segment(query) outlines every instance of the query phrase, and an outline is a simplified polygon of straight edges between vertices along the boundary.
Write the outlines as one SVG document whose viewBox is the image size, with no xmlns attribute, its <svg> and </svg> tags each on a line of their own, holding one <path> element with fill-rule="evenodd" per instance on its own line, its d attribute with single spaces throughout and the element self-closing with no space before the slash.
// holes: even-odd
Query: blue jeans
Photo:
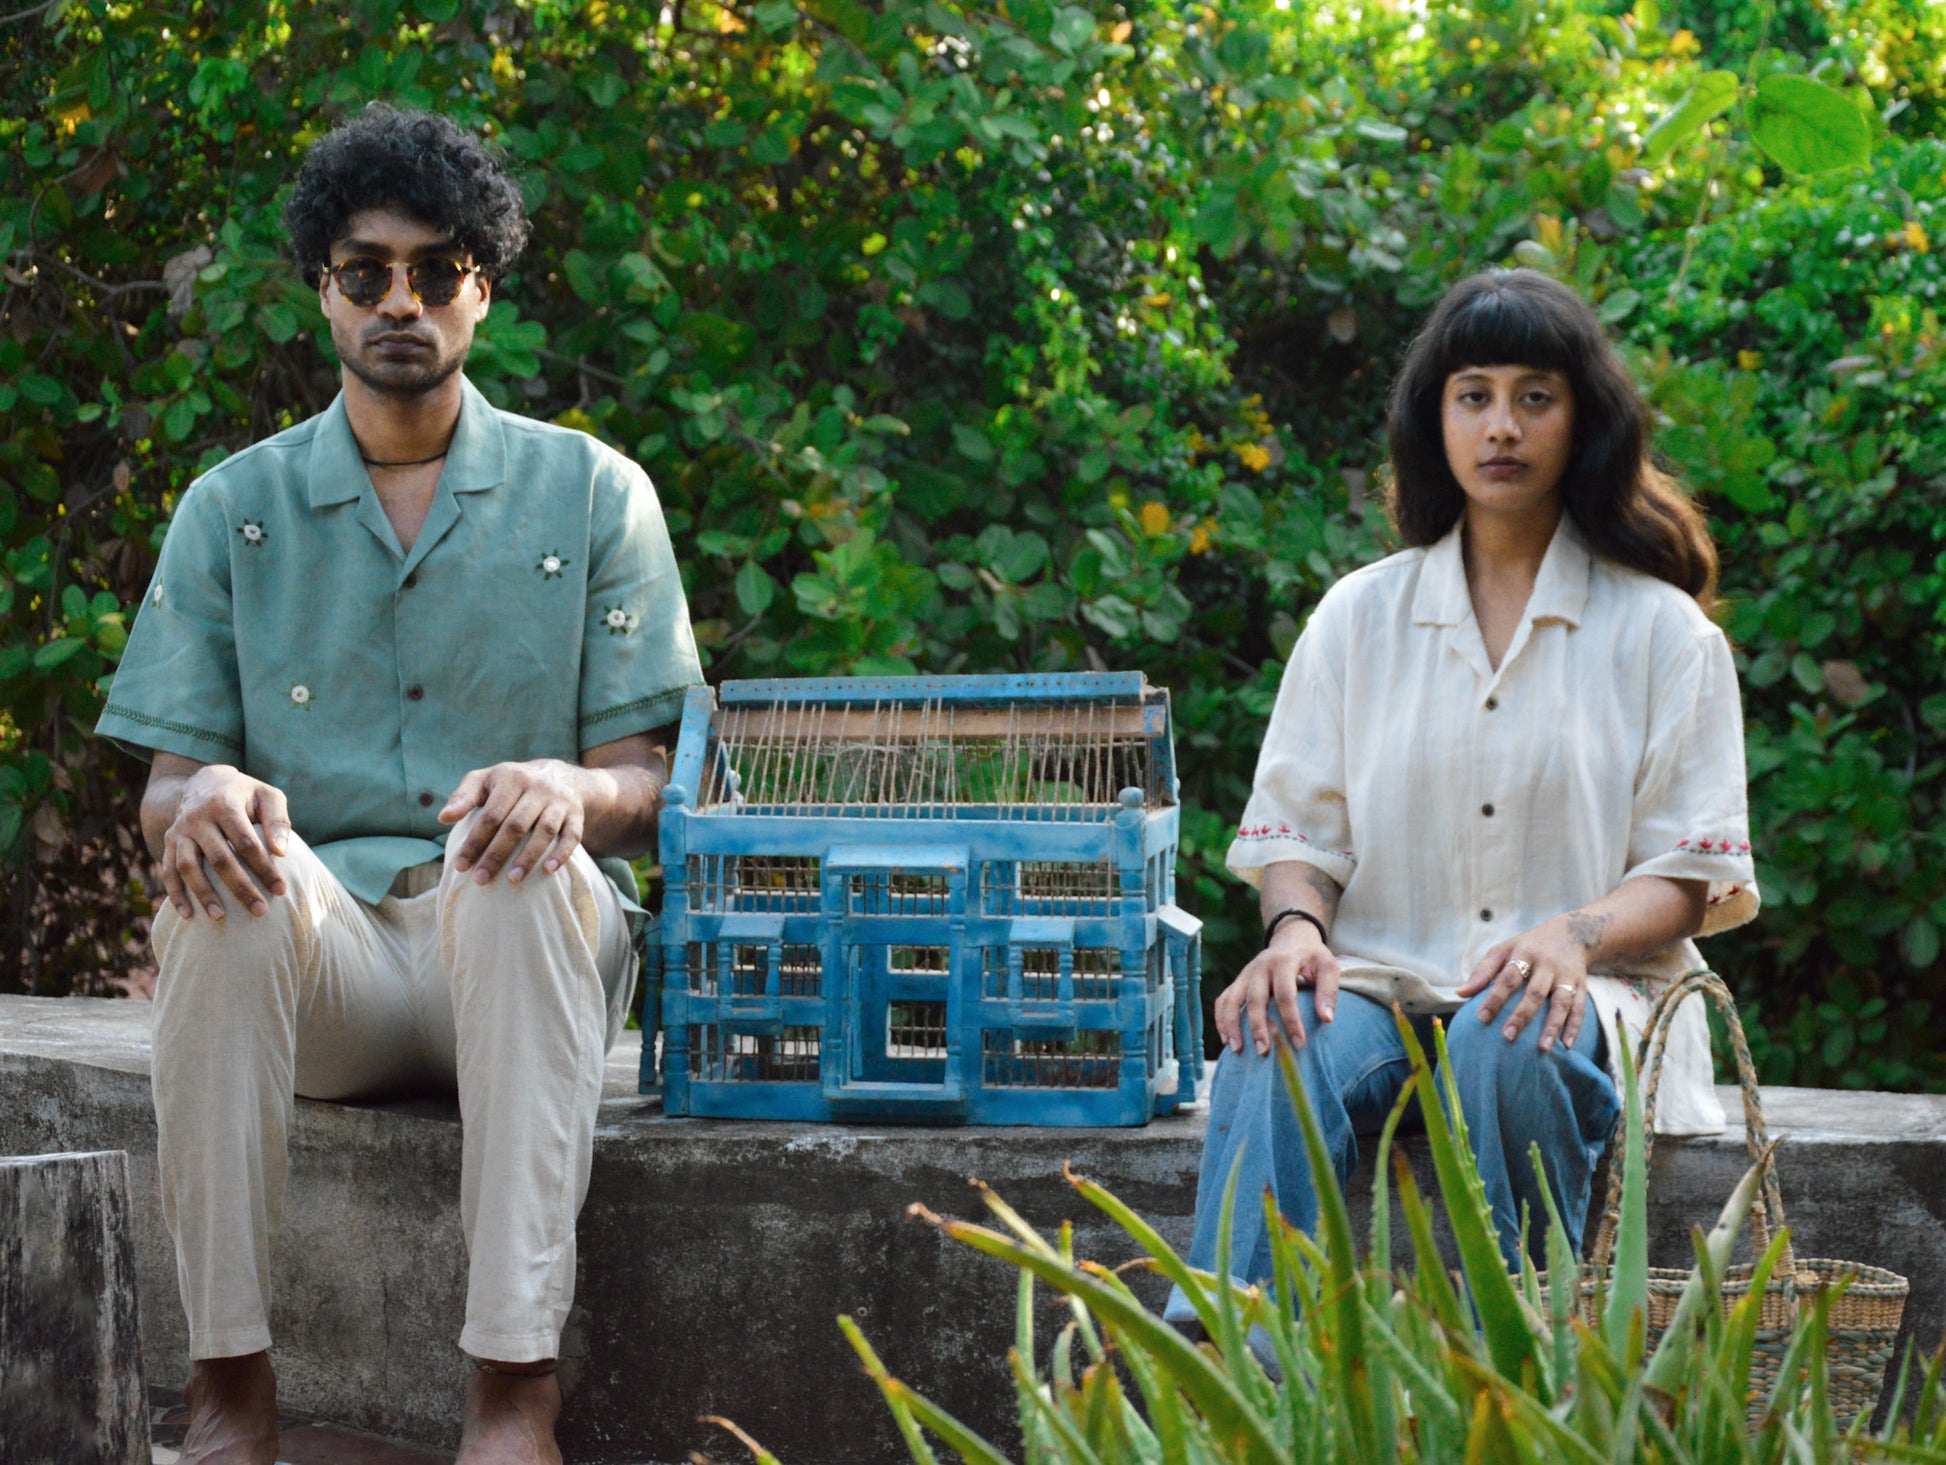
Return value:
<svg viewBox="0 0 1946 1465">
<path fill-rule="evenodd" d="M 1620 1111 L 1620 1099 L 1603 1061 L 1604 1041 L 1598 1019 L 1589 1011 L 1572 1049 L 1558 1040 L 1548 1054 L 1537 1047 L 1544 1009 L 1510 1042 L 1500 1035 L 1505 1019 L 1480 1023 L 1477 996 L 1444 1019 L 1450 1061 L 1501 1248 L 1511 1269 L 1518 1263 L 1522 1208 L 1529 1212 L 1530 1250 L 1543 1266 L 1546 1209 L 1534 1175 L 1528 1147 L 1538 1142 L 1554 1199 L 1574 1250 L 1579 1252 L 1593 1175 Z M 1247 1032 L 1242 1053 L 1223 1051 L 1214 1076 L 1188 1264 L 1203 1271 L 1215 1271 L 1219 1210 L 1232 1165 L 1242 1154 L 1232 1239 L 1232 1267 L 1246 1282 L 1267 1283 L 1273 1270 L 1261 1198 L 1268 1187 L 1284 1217 L 1308 1235 L 1316 1230 L 1318 1206 L 1295 1110 L 1284 1088 L 1275 1055 L 1258 1056 Z M 1353 993 L 1340 993 L 1334 1023 L 1318 1023 L 1309 989 L 1298 998 L 1309 1041 L 1296 1054 L 1298 1071 L 1317 1117 L 1341 1187 L 1347 1185 L 1358 1160 L 1357 1138 L 1379 1133 L 1411 1070 L 1390 1009 Z M 1170 1299 L 1171 1319 L 1192 1316 L 1179 1292 Z M 1431 1018 L 1413 1024 L 1431 1055 Z"/>
</svg>

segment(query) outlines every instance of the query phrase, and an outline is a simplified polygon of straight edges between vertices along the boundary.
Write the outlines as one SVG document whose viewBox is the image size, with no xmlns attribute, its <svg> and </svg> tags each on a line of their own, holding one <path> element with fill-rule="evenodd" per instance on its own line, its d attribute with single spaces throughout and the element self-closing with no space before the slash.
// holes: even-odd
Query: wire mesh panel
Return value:
<svg viewBox="0 0 1946 1465">
<path fill-rule="evenodd" d="M 1088 862 L 1037 860 L 1001 861 L 987 861 L 982 869 L 981 902 L 983 910 L 996 915 L 1084 916 L 1113 914 L 1120 896 L 1120 875 L 1112 859 Z"/>
<path fill-rule="evenodd" d="M 1110 1001 L 1118 997 L 1123 958 L 1119 949 L 1098 947 L 1075 947 L 1069 951 L 1073 1001 Z M 1061 948 L 1027 946 L 1019 948 L 1022 964 L 1019 997 L 1028 1002 L 1051 1002 L 1060 998 Z M 1008 946 L 990 945 L 983 949 L 983 994 L 990 998 L 1006 998 L 1012 995 L 1009 985 L 1010 951 Z"/>
<path fill-rule="evenodd" d="M 945 1058 L 947 1051 L 947 1004 L 943 1001 L 908 1001 L 892 1001 L 887 1005 L 886 1050 L 888 1057 L 922 1059 Z"/>
<path fill-rule="evenodd" d="M 760 913 L 784 913 L 816 911 L 820 897 L 821 862 L 814 856 L 750 854 L 691 856 L 688 862 L 688 902 L 697 911 L 730 911 Z"/>
<path fill-rule="evenodd" d="M 815 1025 L 787 1026 L 779 1037 L 735 1032 L 721 1025 L 706 1024 L 689 1028 L 689 1076 L 695 1080 L 743 1083 L 774 1083 L 815 1081 L 819 1076 L 823 1029 Z"/>
<path fill-rule="evenodd" d="M 983 1035 L 983 1084 L 996 1088 L 1113 1089 L 1120 1082 L 1121 1036 L 1114 1031 L 1082 1031 L 1071 1039 L 1023 1038 L 1008 1030 L 987 1030 Z"/>
<path fill-rule="evenodd" d="M 949 892 L 947 875 L 929 872 L 874 871 L 848 876 L 849 913 L 857 915 L 942 915 L 946 913 Z"/>
<path fill-rule="evenodd" d="M 771 949 L 765 944 L 732 943 L 728 985 L 722 979 L 721 944 L 713 942 L 690 942 L 685 947 L 686 960 L 680 971 L 682 989 L 701 995 L 725 995 L 735 997 L 755 997 L 767 994 Z M 816 945 L 785 942 L 777 951 L 779 997 L 817 998 L 822 992 L 823 955 Z"/>
<path fill-rule="evenodd" d="M 1138 788 L 1149 806 L 1174 804 L 1154 755 L 1154 735 L 1142 700 L 1047 706 L 968 707 L 938 697 L 919 702 L 875 701 L 869 706 L 834 707 L 824 702 L 786 697 L 771 705 L 738 705 L 721 709 L 695 806 L 700 812 L 732 804 L 744 812 L 775 815 L 839 813 L 856 818 L 921 817 L 948 818 L 969 807 L 993 810 L 999 817 L 1098 818 L 1118 804 L 1123 789 Z"/>
<path fill-rule="evenodd" d="M 780 995 L 796 997 L 818 997 L 822 991 L 823 956 L 819 946 L 805 944 L 784 944 L 780 956 Z"/>
</svg>

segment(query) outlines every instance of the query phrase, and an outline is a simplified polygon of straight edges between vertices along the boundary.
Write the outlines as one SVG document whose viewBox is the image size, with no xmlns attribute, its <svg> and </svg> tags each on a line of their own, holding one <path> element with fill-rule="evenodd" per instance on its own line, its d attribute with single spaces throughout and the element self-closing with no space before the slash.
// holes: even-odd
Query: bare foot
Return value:
<svg viewBox="0 0 1946 1465">
<path fill-rule="evenodd" d="M 461 1446 L 454 1465 L 561 1465 L 562 1457 L 553 1435 L 561 1404 L 560 1388 L 552 1360 L 537 1364 L 494 1364 L 477 1371 L 467 1385 Z"/>
<path fill-rule="evenodd" d="M 276 1381 L 267 1352 L 193 1362 L 184 1394 L 190 1417 L 180 1457 L 182 1465 L 275 1465 L 278 1448 Z"/>
</svg>

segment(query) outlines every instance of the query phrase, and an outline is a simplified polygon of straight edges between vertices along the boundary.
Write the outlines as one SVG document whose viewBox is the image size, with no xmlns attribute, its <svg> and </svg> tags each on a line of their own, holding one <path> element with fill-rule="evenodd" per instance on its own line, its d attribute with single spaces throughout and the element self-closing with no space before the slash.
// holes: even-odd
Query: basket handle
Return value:
<svg viewBox="0 0 1946 1465">
<path fill-rule="evenodd" d="M 1746 1144 L 1753 1161 L 1763 1165 L 1761 1204 L 1751 1211 L 1753 1243 L 1759 1256 L 1769 1247 L 1771 1233 L 1784 1230 L 1787 1225 L 1755 1071 L 1734 998 L 1725 983 L 1715 972 L 1700 968 L 1671 983 L 1658 997 L 1644 1026 L 1641 1051 L 1645 1056 L 1642 1073 L 1645 1172 L 1653 1153 L 1655 1116 L 1663 1060 L 1676 1009 L 1691 995 L 1705 993 L 1723 1015 L 1734 1054 L 1745 1112 Z M 1626 1112 L 1618 1122 L 1611 1142 L 1612 1156 L 1605 1208 L 1591 1260 L 1602 1271 L 1610 1265 L 1621 1208 L 1622 1168 L 1620 1161 L 1628 1122 Z M 1787 1243 L 1778 1274 L 1788 1278 L 1796 1274 L 1795 1250 Z"/>
</svg>

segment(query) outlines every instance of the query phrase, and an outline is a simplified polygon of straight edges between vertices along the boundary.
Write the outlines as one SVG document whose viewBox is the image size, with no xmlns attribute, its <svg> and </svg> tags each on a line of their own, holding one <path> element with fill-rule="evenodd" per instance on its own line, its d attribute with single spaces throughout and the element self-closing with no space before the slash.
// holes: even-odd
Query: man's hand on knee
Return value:
<svg viewBox="0 0 1946 1465">
<path fill-rule="evenodd" d="M 268 913 L 268 898 L 284 894 L 287 886 L 275 859 L 286 852 L 291 827 L 283 792 L 228 765 L 202 766 L 182 783 L 175 815 L 160 839 L 161 878 L 172 904 L 185 920 L 193 919 L 199 905 L 214 919 L 223 920 L 226 910 L 210 876 L 228 888 L 254 916 Z"/>
<path fill-rule="evenodd" d="M 586 817 L 582 779 L 586 770 L 556 759 L 496 764 L 467 774 L 437 817 L 443 824 L 456 824 L 477 808 L 481 812 L 455 854 L 454 867 L 462 873 L 472 868 L 476 884 L 489 885 L 504 865 L 509 883 L 519 883 L 534 867 L 551 874 L 565 864 L 581 844 Z"/>
</svg>

